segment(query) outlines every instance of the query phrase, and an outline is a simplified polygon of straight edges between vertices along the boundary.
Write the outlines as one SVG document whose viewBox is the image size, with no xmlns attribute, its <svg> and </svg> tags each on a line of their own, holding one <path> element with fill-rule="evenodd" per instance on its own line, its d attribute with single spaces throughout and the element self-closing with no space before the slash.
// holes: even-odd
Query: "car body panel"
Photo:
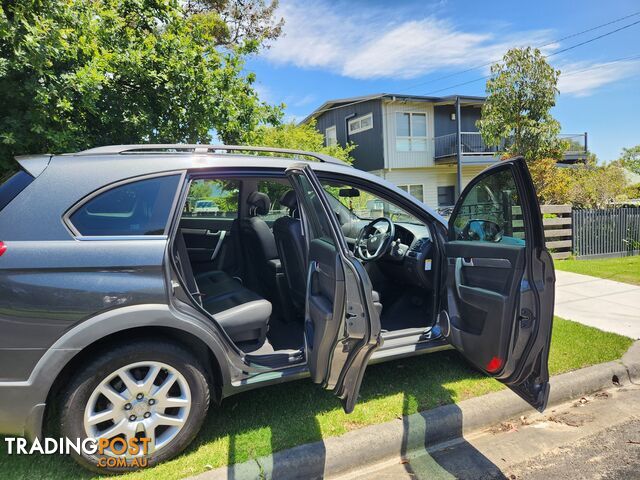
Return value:
<svg viewBox="0 0 640 480">
<path fill-rule="evenodd" d="M 288 158 L 194 152 L 190 153 L 102 154 L 68 154 L 25 159 L 23 167 L 38 173 L 37 178 L 0 212 L 0 238 L 8 247 L 0 262 L 0 386 L 0 433 L 27 434 L 31 439 L 40 433 L 48 393 L 59 372 L 83 349 L 106 336 L 134 328 L 161 328 L 178 330 L 204 342 L 219 366 L 220 398 L 249 389 L 308 376 L 307 365 L 302 363 L 276 369 L 257 364 L 243 356 L 220 327 L 191 305 L 177 298 L 167 260 L 169 236 L 101 238 L 76 237 L 63 220 L 69 209 L 104 187 L 150 175 L 181 173 L 183 190 L 185 172 L 215 174 L 252 170 L 255 174 L 284 171 L 294 162 Z M 334 163 L 296 161 L 303 163 L 319 177 L 326 176 L 367 183 L 385 191 L 418 217 L 433 222 L 440 235 L 446 230 L 446 221 L 436 212 L 393 184 L 372 174 Z M 375 351 L 368 361 L 374 362 L 448 348 L 447 343 L 424 341 Z M 25 363 L 19 368 L 3 366 L 17 361 Z"/>
<path fill-rule="evenodd" d="M 313 381 L 334 392 L 342 401 L 345 412 L 350 413 L 354 408 L 366 366 L 371 355 L 381 344 L 381 329 L 380 320 L 373 304 L 371 282 L 365 269 L 350 251 L 320 182 L 308 166 L 298 164 L 288 168 L 286 172 L 295 188 L 302 211 L 303 227 L 308 244 L 308 258 L 309 266 L 306 292 L 304 337 L 305 341 L 305 354 Z M 312 225 L 319 224 L 323 219 L 325 227 L 322 232 L 316 232 Z M 316 202 L 311 202 L 312 192 L 315 193 Z"/>
<path fill-rule="evenodd" d="M 30 356 L 30 350 L 47 348 L 74 326 L 105 311 L 130 305 L 154 303 L 167 303 L 166 283 L 162 267 L 167 243 L 166 239 L 122 240 L 78 240 L 29 242 L 21 241 L 6 241 L 7 249 L 0 263 L 0 326 L 0 357 L 10 356 L 11 352 Z M 0 363 L 0 379 L 18 380 L 25 374 L 14 369 L 12 363 Z"/>
</svg>

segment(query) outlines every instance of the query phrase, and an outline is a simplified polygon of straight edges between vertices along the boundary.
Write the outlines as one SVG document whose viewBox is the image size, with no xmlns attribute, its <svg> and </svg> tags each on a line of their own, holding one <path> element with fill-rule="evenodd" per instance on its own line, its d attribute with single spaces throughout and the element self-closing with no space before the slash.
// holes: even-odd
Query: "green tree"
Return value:
<svg viewBox="0 0 640 480">
<path fill-rule="evenodd" d="M 351 164 L 353 160 L 350 156 L 350 152 L 357 146 L 352 143 L 344 147 L 340 145 L 326 146 L 324 142 L 324 136 L 316 128 L 315 120 L 306 124 L 302 124 L 298 125 L 292 122 L 274 126 L 261 125 L 249 134 L 247 144 L 296 149 L 322 153 L 327 154 Z"/>
<path fill-rule="evenodd" d="M 243 73 L 245 55 L 256 50 L 255 42 L 233 48 L 220 48 L 217 44 L 219 22 L 205 22 L 188 16 L 179 0 L 67 0 L 63 2 L 51 0 L 4 0 L 0 5 L 0 169 L 9 167 L 15 154 L 74 151 L 98 145 L 147 142 L 210 142 L 212 128 L 225 143 L 240 143 L 246 140 L 248 133 L 262 123 L 277 123 L 282 115 L 281 107 L 272 107 L 260 101 L 254 87 L 255 75 Z"/>
<path fill-rule="evenodd" d="M 569 170 L 570 180 L 569 200 L 572 205 L 586 208 L 603 208 L 612 203 L 625 200 L 625 192 L 627 185 L 627 181 L 623 170 L 617 162 L 602 166 L 584 165 L 577 166 Z"/>
<path fill-rule="evenodd" d="M 629 170 L 637 174 L 640 174 L 640 145 L 636 145 L 636 146 L 628 148 L 623 148 L 622 153 L 620 157 L 620 161 L 623 166 Z"/>
<path fill-rule="evenodd" d="M 259 126 L 250 134 L 248 144 L 262 146 L 296 149 L 327 154 L 351 164 L 353 160 L 350 156 L 350 152 L 357 146 L 349 143 L 345 148 L 340 145 L 326 146 L 324 142 L 324 136 L 316 128 L 315 120 L 305 124 L 298 125 L 292 122 L 274 126 Z M 267 194 L 272 199 L 279 199 L 288 186 L 271 183 L 265 183 L 261 185 L 260 191 Z M 337 189 L 333 192 L 337 197 Z"/>
<path fill-rule="evenodd" d="M 215 26 L 217 44 L 228 47 L 251 44 L 257 47 L 268 47 L 268 43 L 281 36 L 284 19 L 275 15 L 279 2 L 274 0 L 267 4 L 264 0 L 186 0 L 184 4 L 185 11 L 199 21 L 203 21 Z"/>
<path fill-rule="evenodd" d="M 491 77 L 486 83 L 487 99 L 482 108 L 482 118 L 476 123 L 486 144 L 504 149 L 503 153 L 510 156 L 522 155 L 529 161 L 549 157 L 559 159 L 566 145 L 556 137 L 560 131 L 560 123 L 552 117 L 550 110 L 555 104 L 555 99 L 558 92 L 557 85 L 560 72 L 549 65 L 539 50 L 528 47 L 523 49 L 516 48 L 508 51 L 501 62 L 494 64 L 491 68 Z"/>
</svg>

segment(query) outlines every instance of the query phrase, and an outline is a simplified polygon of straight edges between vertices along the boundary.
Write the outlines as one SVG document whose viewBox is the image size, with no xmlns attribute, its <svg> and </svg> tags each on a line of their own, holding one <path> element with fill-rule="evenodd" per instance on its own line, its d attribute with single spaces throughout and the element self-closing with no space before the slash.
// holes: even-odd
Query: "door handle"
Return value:
<svg viewBox="0 0 640 480">
<path fill-rule="evenodd" d="M 464 258 L 456 258 L 454 270 L 454 276 L 455 288 L 458 298 L 462 298 L 460 290 L 460 286 L 462 285 L 462 270 Z"/>
<path fill-rule="evenodd" d="M 475 258 L 467 257 L 459 257 L 456 259 L 461 261 L 461 266 L 466 267 L 476 267 L 499 268 L 511 268 L 512 265 L 509 259 L 503 258 L 497 258 L 479 257 Z"/>
<path fill-rule="evenodd" d="M 218 255 L 227 232 L 223 230 L 216 233 L 215 235 L 219 237 L 211 257 L 211 261 L 215 261 L 214 260 L 217 256 Z M 207 235 L 209 235 L 209 231 L 207 231 Z"/>
<path fill-rule="evenodd" d="M 467 257 L 463 257 L 459 260 L 461 260 L 462 266 L 467 267 L 473 267 L 474 265 L 474 259 L 472 258 Z"/>
</svg>

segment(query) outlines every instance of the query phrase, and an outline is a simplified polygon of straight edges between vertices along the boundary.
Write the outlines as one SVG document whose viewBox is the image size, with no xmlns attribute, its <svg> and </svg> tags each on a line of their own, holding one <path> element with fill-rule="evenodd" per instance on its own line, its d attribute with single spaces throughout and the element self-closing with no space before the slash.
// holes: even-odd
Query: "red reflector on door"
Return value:
<svg viewBox="0 0 640 480">
<path fill-rule="evenodd" d="M 0 256 L 2 256 L 5 252 L 7 250 L 7 246 L 2 242 L 0 240 Z"/>
<path fill-rule="evenodd" d="M 487 364 L 486 366 L 486 370 L 491 373 L 493 373 L 497 371 L 501 368 L 503 364 L 503 360 L 499 358 L 494 356 Z"/>
</svg>

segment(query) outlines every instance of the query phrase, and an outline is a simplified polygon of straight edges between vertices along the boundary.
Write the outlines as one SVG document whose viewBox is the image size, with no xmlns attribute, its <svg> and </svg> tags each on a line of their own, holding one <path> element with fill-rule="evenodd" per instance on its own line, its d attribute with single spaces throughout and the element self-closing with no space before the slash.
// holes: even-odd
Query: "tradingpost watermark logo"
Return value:
<svg viewBox="0 0 640 480">
<path fill-rule="evenodd" d="M 95 455 L 99 456 L 97 463 L 97 467 L 120 468 L 143 468 L 149 465 L 147 456 L 151 439 L 146 437 L 125 439 L 117 437 L 111 439 L 103 438 L 87 438 L 83 439 L 55 438 L 47 437 L 41 440 L 36 438 L 30 445 L 25 438 L 17 437 L 4 437 L 7 448 L 7 454 L 12 455 L 31 455 L 35 454 L 50 455 L 68 455 L 74 452 L 79 455 L 88 456 Z"/>
</svg>

